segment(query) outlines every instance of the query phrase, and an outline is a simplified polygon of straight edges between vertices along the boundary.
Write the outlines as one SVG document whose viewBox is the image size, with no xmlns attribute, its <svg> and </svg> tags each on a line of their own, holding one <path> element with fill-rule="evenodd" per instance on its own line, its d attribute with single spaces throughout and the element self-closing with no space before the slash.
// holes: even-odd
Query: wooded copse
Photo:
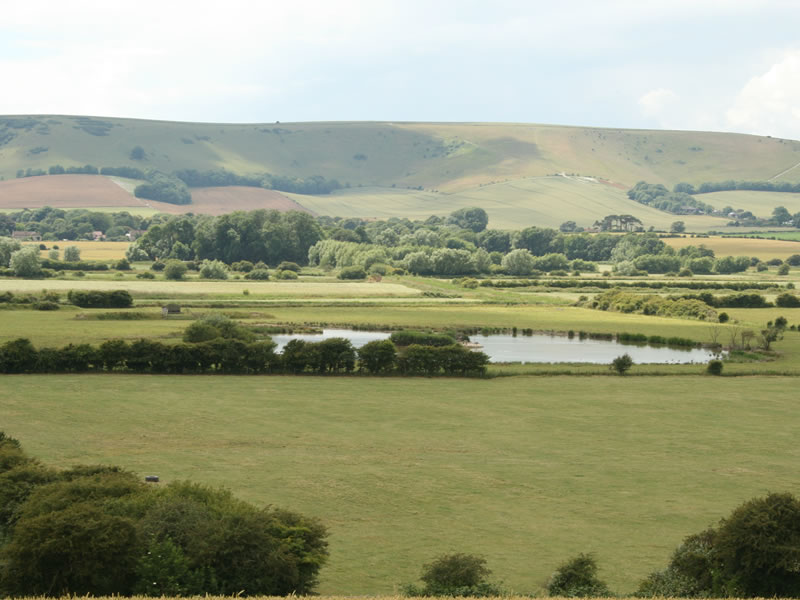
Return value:
<svg viewBox="0 0 800 600">
<path fill-rule="evenodd" d="M 624 235 L 575 233 L 565 234 L 554 229 L 531 227 L 515 232 L 486 229 L 476 233 L 476 222 L 455 217 L 432 217 L 424 221 L 401 219 L 367 222 L 358 219 L 318 218 L 299 212 L 253 211 L 231 213 L 220 217 L 198 216 L 179 216 L 152 227 L 129 249 L 128 258 L 134 260 L 162 258 L 193 259 L 218 259 L 228 264 L 243 260 L 273 265 L 284 260 L 326 268 L 362 267 L 366 272 L 387 266 L 416 274 L 451 276 L 495 273 L 528 276 L 536 272 L 597 270 L 594 261 L 611 262 L 622 276 L 638 272 L 669 273 L 685 267 L 697 273 L 730 273 L 746 270 L 752 260 L 748 257 L 715 259 L 713 251 L 700 245 L 675 251 L 654 233 L 641 233 Z"/>
</svg>

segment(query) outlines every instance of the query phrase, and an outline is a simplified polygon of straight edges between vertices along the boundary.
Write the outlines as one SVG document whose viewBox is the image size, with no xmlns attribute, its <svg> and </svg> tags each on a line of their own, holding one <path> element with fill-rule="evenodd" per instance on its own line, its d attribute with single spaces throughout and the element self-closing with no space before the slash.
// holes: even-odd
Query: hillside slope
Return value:
<svg viewBox="0 0 800 600">
<path fill-rule="evenodd" d="M 210 124 L 67 116 L 0 116 L 0 177 L 12 179 L 20 169 L 46 169 L 52 165 L 134 166 L 161 170 L 226 168 L 240 174 L 265 172 L 296 177 L 319 175 L 353 185 L 420 187 L 450 192 L 504 180 L 566 172 L 601 177 L 629 187 L 640 180 L 671 185 L 681 180 L 696 183 L 729 179 L 768 179 L 785 172 L 780 178 L 800 182 L 800 168 L 791 169 L 800 162 L 800 142 L 747 135 L 723 133 L 607 129 L 528 124 L 462 123 L 381 123 L 359 122 L 268 124 Z M 145 151 L 143 160 L 131 160 L 131 150 L 139 145 Z"/>
</svg>

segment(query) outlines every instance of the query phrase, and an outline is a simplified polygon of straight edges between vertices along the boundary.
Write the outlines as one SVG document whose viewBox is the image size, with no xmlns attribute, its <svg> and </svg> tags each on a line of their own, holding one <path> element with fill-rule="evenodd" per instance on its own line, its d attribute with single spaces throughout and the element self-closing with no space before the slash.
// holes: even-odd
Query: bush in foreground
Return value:
<svg viewBox="0 0 800 600">
<path fill-rule="evenodd" d="M 641 583 L 637 596 L 727 597 L 800 597 L 800 500 L 788 493 L 773 493 L 761 498 L 754 498 L 735 509 L 729 517 L 721 520 L 718 526 L 688 537 L 674 553 L 666 569 L 651 574 Z"/>
<path fill-rule="evenodd" d="M 0 550 L 0 593 L 8 596 L 115 595 L 267 595 L 310 594 L 315 588 L 317 576 L 328 555 L 325 528 L 318 520 L 282 509 L 256 507 L 235 498 L 230 492 L 187 482 L 175 482 L 163 487 L 149 487 L 132 474 L 110 466 L 78 467 L 58 472 L 26 457 L 17 442 L 0 434 L 0 455 L 11 459 L 0 463 L 0 498 L 14 498 L 14 511 L 1 515 L 5 545 Z"/>
<path fill-rule="evenodd" d="M 588 554 L 579 554 L 579 555 L 561 564 L 552 576 L 547 587 L 549 596 L 574 597 L 585 597 L 608 596 L 612 595 L 606 583 L 600 580 L 597 575 L 598 568 L 595 558 Z"/>
<path fill-rule="evenodd" d="M 491 574 L 491 570 L 486 567 L 486 560 L 481 557 L 469 554 L 458 553 L 441 556 L 423 566 L 422 574 L 420 578 L 425 584 L 422 588 L 412 584 L 403 586 L 404 594 L 408 596 L 430 596 L 475 597 L 500 596 L 502 592 L 501 588 L 487 579 Z"/>
</svg>

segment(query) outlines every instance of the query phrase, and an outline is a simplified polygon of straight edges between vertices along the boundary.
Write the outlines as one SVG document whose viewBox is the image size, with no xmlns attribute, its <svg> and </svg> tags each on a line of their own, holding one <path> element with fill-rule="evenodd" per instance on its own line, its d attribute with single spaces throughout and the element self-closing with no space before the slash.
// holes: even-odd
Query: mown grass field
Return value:
<svg viewBox="0 0 800 600">
<path fill-rule="evenodd" d="M 793 241 L 800 241 L 800 231 L 766 231 L 764 232 L 759 232 L 742 234 L 738 235 L 733 234 L 728 237 L 753 237 L 767 239 Z"/>
<path fill-rule="evenodd" d="M 696 246 L 703 245 L 713 250 L 717 257 L 730 256 L 754 256 L 764 261 L 774 258 L 779 258 L 783 260 L 794 254 L 800 254 L 800 243 L 788 240 L 770 239 L 764 239 L 753 233 L 754 237 L 730 237 L 714 236 L 699 238 L 694 238 L 689 236 L 674 238 L 664 238 L 663 240 L 668 246 L 678 249 L 691 245 Z"/>
<path fill-rule="evenodd" d="M 440 553 L 459 551 L 482 554 L 508 589 L 521 593 L 540 592 L 552 570 L 563 560 L 580 552 L 595 552 L 603 576 L 617 592 L 630 593 L 648 572 L 664 565 L 682 537 L 711 525 L 746 499 L 774 490 L 798 493 L 796 379 L 779 377 L 519 377 L 488 380 L 403 378 L 70 375 L 66 376 L 4 376 L 0 394 L 4 431 L 21 439 L 30 453 L 51 464 L 102 463 L 121 465 L 142 474 L 158 474 L 164 482 L 187 478 L 226 487 L 249 501 L 290 507 L 320 517 L 330 527 L 331 561 L 322 571 L 321 594 L 396 594 L 398 584 L 416 580 L 422 564 Z"/>
</svg>

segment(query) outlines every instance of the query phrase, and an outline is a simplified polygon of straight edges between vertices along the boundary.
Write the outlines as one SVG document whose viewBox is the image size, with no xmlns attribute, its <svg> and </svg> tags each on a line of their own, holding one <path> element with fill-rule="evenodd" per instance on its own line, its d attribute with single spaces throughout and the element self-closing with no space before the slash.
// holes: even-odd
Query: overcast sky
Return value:
<svg viewBox="0 0 800 600">
<path fill-rule="evenodd" d="M 247 122 L 343 120 L 531 122 L 612 127 L 733 131 L 800 139 L 800 1 L 794 0 L 521 0 L 224 0 L 138 0 L 132 3 L 113 0 L 12 0 L 3 3 L 0 27 L 0 114 L 80 114 L 192 121 Z"/>
</svg>

